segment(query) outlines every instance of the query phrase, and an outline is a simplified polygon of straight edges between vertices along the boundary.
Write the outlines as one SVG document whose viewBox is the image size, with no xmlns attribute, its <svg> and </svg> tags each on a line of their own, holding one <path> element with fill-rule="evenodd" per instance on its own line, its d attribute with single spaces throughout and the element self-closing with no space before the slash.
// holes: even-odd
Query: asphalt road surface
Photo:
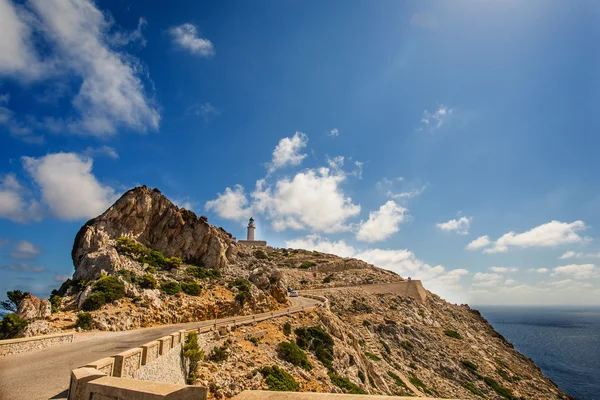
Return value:
<svg viewBox="0 0 600 400">
<path fill-rule="evenodd" d="M 82 333 L 76 333 L 73 342 L 24 353 L 0 357 L 0 400 L 41 400 L 66 398 L 66 393 L 69 383 L 71 370 L 75 369 L 88 363 L 99 359 L 117 354 L 128 349 L 136 347 L 182 329 L 191 329 L 214 324 L 215 320 L 153 327 L 120 332 L 109 332 L 101 331 Z M 312 307 L 320 302 L 302 297 L 290 298 L 292 303 L 291 310 L 297 310 L 303 307 Z M 219 319 L 216 323 L 223 323 L 248 319 L 251 315 L 247 316 Z"/>
</svg>

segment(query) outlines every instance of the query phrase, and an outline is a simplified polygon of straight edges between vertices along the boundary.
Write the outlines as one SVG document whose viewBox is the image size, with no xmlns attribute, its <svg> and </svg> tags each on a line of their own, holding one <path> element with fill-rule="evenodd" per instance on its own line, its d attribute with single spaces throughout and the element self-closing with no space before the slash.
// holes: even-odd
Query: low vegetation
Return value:
<svg viewBox="0 0 600 400">
<path fill-rule="evenodd" d="M 149 273 L 143 276 L 140 280 L 139 284 L 141 288 L 148 289 L 154 289 L 157 287 L 158 283 L 155 277 Z"/>
<path fill-rule="evenodd" d="M 181 286 L 176 282 L 168 281 L 169 282 L 165 282 L 161 283 L 161 290 L 165 293 L 169 295 L 175 295 L 181 292 L 182 290 Z"/>
<path fill-rule="evenodd" d="M 308 269 L 317 265 L 317 263 L 313 261 L 306 261 L 302 263 L 298 266 L 298 268 L 303 269 Z"/>
<path fill-rule="evenodd" d="M 192 331 L 187 335 L 183 349 L 183 354 L 184 358 L 188 361 L 189 370 L 188 375 L 186 380 L 188 384 L 192 384 L 197 380 L 196 372 L 199 362 L 203 359 L 204 355 L 203 351 L 200 348 L 198 342 L 198 336 L 197 332 Z"/>
<path fill-rule="evenodd" d="M 331 372 L 328 374 L 331 380 L 332 384 L 340 388 L 345 390 L 349 394 L 367 394 L 364 390 L 357 385 L 352 382 L 348 379 L 344 377 L 339 376 Z"/>
<path fill-rule="evenodd" d="M 394 373 L 390 371 L 386 372 L 394 381 L 396 385 L 400 387 L 403 390 L 398 394 L 402 396 L 409 395 L 411 396 L 415 394 L 414 393 L 399 376 Z"/>
<path fill-rule="evenodd" d="M 18 309 L 19 305 L 25 296 L 29 295 L 29 292 L 24 292 L 20 290 L 15 290 L 11 291 L 7 291 L 7 300 L 0 302 L 0 308 L 7 311 L 15 313 Z"/>
<path fill-rule="evenodd" d="M 81 312 L 77 314 L 77 317 L 76 326 L 84 330 L 89 330 L 93 328 L 93 319 L 92 315 L 88 312 Z"/>
<path fill-rule="evenodd" d="M 515 399 L 515 398 L 512 394 L 511 390 L 500 385 L 497 381 L 492 378 L 488 377 L 484 377 L 484 382 L 493 389 L 496 393 L 505 398 L 511 400 Z"/>
<path fill-rule="evenodd" d="M 182 282 L 180 286 L 181 286 L 182 291 L 187 294 L 193 296 L 200 296 L 202 289 L 200 285 L 198 285 L 195 281 L 189 280 L 187 280 Z"/>
<path fill-rule="evenodd" d="M 280 342 L 277 348 L 277 351 L 280 358 L 286 361 L 307 371 L 309 371 L 313 368 L 307 357 L 305 352 L 293 341 L 287 342 Z"/>
<path fill-rule="evenodd" d="M 234 299 L 243 307 L 245 303 L 251 296 L 251 283 L 247 279 L 243 278 L 237 278 L 228 284 L 230 288 L 234 288 L 234 287 L 238 289 L 238 293 Z"/>
<path fill-rule="evenodd" d="M 210 269 L 202 266 L 191 266 L 186 268 L 186 272 L 194 277 L 198 279 L 215 279 L 220 278 L 221 274 L 219 270 L 214 269 Z"/>
<path fill-rule="evenodd" d="M 370 359 L 374 361 L 381 361 L 381 358 L 375 354 L 368 352 L 363 353 Z"/>
<path fill-rule="evenodd" d="M 116 249 L 118 253 L 126 256 L 140 263 L 145 263 L 157 269 L 166 269 L 168 270 L 180 267 L 183 263 L 182 259 L 177 257 L 166 257 L 159 251 L 150 249 L 137 242 L 136 241 L 126 237 L 120 237 L 117 241 Z"/>
<path fill-rule="evenodd" d="M 265 381 L 270 391 L 298 391 L 299 385 L 292 376 L 286 371 L 282 369 L 275 365 L 269 367 L 264 367 L 260 370 L 261 374 L 265 377 Z"/>
<path fill-rule="evenodd" d="M 334 278 L 333 274 L 331 274 L 327 276 L 323 279 L 322 283 L 323 282 L 325 284 L 332 282 L 334 279 Z"/>
<path fill-rule="evenodd" d="M 429 395 L 433 395 L 433 393 L 417 376 L 413 375 L 409 376 L 409 380 L 414 386 L 418 388 L 425 393 Z"/>
<path fill-rule="evenodd" d="M 113 301 L 118 300 L 125 296 L 125 289 L 124 284 L 119 281 L 117 277 L 102 275 L 93 285 L 91 294 L 86 299 L 82 305 L 82 309 L 85 311 L 94 311 L 100 309 L 104 304 L 113 302 Z"/>
<path fill-rule="evenodd" d="M 20 332 L 24 330 L 28 324 L 28 321 L 22 318 L 15 313 L 10 313 L 5 315 L 0 322 L 0 339 L 9 339 L 14 338 L 18 336 Z"/>
<path fill-rule="evenodd" d="M 216 362 L 220 362 L 228 360 L 229 354 L 227 350 L 228 350 L 230 342 L 226 341 L 223 345 L 219 347 L 215 347 L 212 352 L 208 358 L 211 361 Z"/>
<path fill-rule="evenodd" d="M 264 250 L 260 249 L 258 249 L 253 252 L 255 258 L 265 260 L 269 259 L 268 255 L 267 254 Z"/>
<path fill-rule="evenodd" d="M 480 397 L 484 397 L 484 394 L 475 387 L 471 382 L 467 382 L 464 386 L 465 388 L 474 394 Z"/>
<path fill-rule="evenodd" d="M 456 331 L 452 330 L 444 330 L 444 334 L 447 336 L 460 340 L 462 340 L 463 339 L 461 335 Z"/>
<path fill-rule="evenodd" d="M 307 327 L 309 328 L 302 327 L 295 330 L 296 338 L 297 336 L 296 342 L 301 349 L 308 350 L 314 353 L 316 357 L 327 369 L 332 370 L 333 366 L 333 352 L 334 342 L 332 337 L 326 332 L 325 332 L 321 326 Z"/>
<path fill-rule="evenodd" d="M 291 335 L 292 331 L 291 323 L 290 322 L 286 322 L 283 326 L 283 331 L 284 335 L 289 336 Z"/>
<path fill-rule="evenodd" d="M 51 306 L 51 312 L 54 313 L 58 312 L 59 311 L 62 299 L 62 297 L 58 295 L 54 294 L 52 294 L 49 299 Z"/>
</svg>

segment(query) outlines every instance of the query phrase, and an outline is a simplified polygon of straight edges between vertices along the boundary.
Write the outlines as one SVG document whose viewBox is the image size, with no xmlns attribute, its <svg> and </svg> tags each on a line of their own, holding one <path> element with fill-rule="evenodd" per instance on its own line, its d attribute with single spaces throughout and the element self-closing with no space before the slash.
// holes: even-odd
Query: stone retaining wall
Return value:
<svg viewBox="0 0 600 400">
<path fill-rule="evenodd" d="M 65 343 L 73 342 L 74 334 L 72 333 L 61 333 L 51 335 L 39 336 L 27 338 L 23 338 L 4 340 L 0 340 L 0 356 L 4 356 L 12 354 L 16 354 L 44 348 Z"/>
</svg>

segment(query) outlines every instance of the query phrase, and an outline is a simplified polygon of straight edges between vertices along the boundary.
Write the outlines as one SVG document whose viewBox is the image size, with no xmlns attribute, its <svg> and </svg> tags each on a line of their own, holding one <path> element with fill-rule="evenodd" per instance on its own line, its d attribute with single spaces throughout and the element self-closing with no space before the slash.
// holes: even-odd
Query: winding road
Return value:
<svg viewBox="0 0 600 400">
<path fill-rule="evenodd" d="M 228 324 L 234 322 L 242 322 L 256 319 L 257 321 L 271 316 L 271 312 L 259 314 L 180 324 L 160 326 L 120 332 L 110 332 L 100 331 L 81 333 L 76 333 L 73 342 L 54 346 L 49 348 L 18 354 L 0 357 L 0 400 L 41 400 L 66 398 L 66 393 L 69 383 L 71 370 L 96 360 L 117 354 L 128 349 L 136 347 L 182 329 L 191 329 L 218 324 Z M 321 302 L 303 297 L 290 298 L 292 305 L 288 311 L 295 312 L 314 308 Z M 273 312 L 274 317 L 287 314 L 288 309 Z"/>
</svg>

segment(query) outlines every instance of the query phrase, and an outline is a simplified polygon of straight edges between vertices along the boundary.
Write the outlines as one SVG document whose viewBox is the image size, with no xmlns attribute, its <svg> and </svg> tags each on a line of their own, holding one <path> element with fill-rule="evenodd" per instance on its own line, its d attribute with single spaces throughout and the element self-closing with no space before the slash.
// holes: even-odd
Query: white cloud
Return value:
<svg viewBox="0 0 600 400">
<path fill-rule="evenodd" d="M 108 18 L 89 1 L 66 0 L 60 1 L 32 0 L 17 14 L 7 0 L 0 0 L 0 14 L 2 19 L 3 33 L 0 45 L 0 73 L 19 79 L 38 80 L 64 80 L 74 77 L 81 82 L 78 92 L 71 103 L 80 117 L 61 119 L 47 117 L 40 120 L 30 119 L 27 127 L 57 132 L 65 132 L 77 134 L 88 134 L 101 136 L 115 134 L 120 127 L 139 131 L 158 130 L 160 115 L 152 100 L 146 95 L 142 78 L 147 77 L 147 71 L 138 60 L 128 54 L 111 49 L 109 45 L 112 38 L 108 33 L 113 25 L 112 19 Z M 42 38 L 48 45 L 41 56 L 36 55 L 33 36 Z"/>
<path fill-rule="evenodd" d="M 39 221 L 42 217 L 42 211 L 39 203 L 31 198 L 29 191 L 20 184 L 14 174 L 7 174 L 0 179 L 0 218 L 4 218 L 16 222 L 26 222 L 32 220 Z"/>
<path fill-rule="evenodd" d="M 83 154 L 90 158 L 94 158 L 100 156 L 105 156 L 114 159 L 118 159 L 119 156 L 115 149 L 106 145 L 98 147 L 87 147 Z"/>
<path fill-rule="evenodd" d="M 323 238 L 319 235 L 314 234 L 307 236 L 285 241 L 285 246 L 289 248 L 302 249 L 320 252 L 330 254 L 334 254 L 341 257 L 352 257 L 356 252 L 354 248 L 346 243 L 342 240 L 331 242 L 327 239 Z"/>
<path fill-rule="evenodd" d="M 464 216 L 458 219 L 453 219 L 443 223 L 435 224 L 439 229 L 443 231 L 455 231 L 457 234 L 464 235 L 468 234 L 470 226 L 472 219 L 471 217 L 464 217 Z"/>
<path fill-rule="evenodd" d="M 339 130 L 336 128 L 334 128 L 329 131 L 329 136 L 338 136 L 339 134 Z"/>
<path fill-rule="evenodd" d="M 22 157 L 24 167 L 40 188 L 42 193 L 42 200 L 50 209 L 56 217 L 67 220 L 74 220 L 95 217 L 106 210 L 117 198 L 114 189 L 101 184 L 92 173 L 93 160 L 74 153 L 55 153 L 38 158 Z"/>
<path fill-rule="evenodd" d="M 513 279 L 507 279 L 504 284 L 508 286 L 511 285 L 513 285 L 517 282 Z"/>
<path fill-rule="evenodd" d="M 206 122 L 213 116 L 219 115 L 221 111 L 208 102 L 203 103 L 198 103 L 191 106 L 187 109 L 188 114 L 202 117 Z"/>
<path fill-rule="evenodd" d="M 370 212 L 368 220 L 360 223 L 359 228 L 356 235 L 356 239 L 360 241 L 371 242 L 384 240 L 400 230 L 399 225 L 405 220 L 405 216 L 407 209 L 398 205 L 392 200 L 390 200 L 379 208 L 379 210 Z"/>
<path fill-rule="evenodd" d="M 388 192 L 388 196 L 394 199 L 410 199 L 418 196 L 422 194 L 426 188 L 426 186 L 422 186 L 422 187 L 409 191 L 397 193 L 394 193 L 390 191 Z"/>
<path fill-rule="evenodd" d="M 484 250 L 484 253 L 496 253 L 507 252 L 510 247 L 551 247 L 566 244 L 581 243 L 591 240 L 588 238 L 580 236 L 577 232 L 587 229 L 587 227 L 583 221 L 575 221 L 571 223 L 567 223 L 558 221 L 551 221 L 551 222 L 538 226 L 526 232 L 518 234 L 512 231 L 505 234 L 494 242 L 492 247 Z"/>
<path fill-rule="evenodd" d="M 5 94 L 0 94 L 0 104 L 7 104 L 9 102 L 10 98 L 10 93 L 3 93 Z"/>
<path fill-rule="evenodd" d="M 308 140 L 307 135 L 301 132 L 296 132 L 292 138 L 287 137 L 280 140 L 273 152 L 271 163 L 269 165 L 269 172 L 272 172 L 280 168 L 288 166 L 296 166 L 300 164 L 307 155 L 300 152 L 306 147 Z"/>
<path fill-rule="evenodd" d="M 36 257 L 41 253 L 41 249 L 40 249 L 32 243 L 25 240 L 23 240 L 18 242 L 15 246 L 14 250 L 10 253 L 10 257 L 14 259 L 32 259 Z"/>
<path fill-rule="evenodd" d="M 489 268 L 491 269 L 490 270 L 496 273 L 517 272 L 518 270 L 518 268 L 510 267 L 499 267 L 493 266 Z"/>
<path fill-rule="evenodd" d="M 169 32 L 175 45 L 182 49 L 189 51 L 191 54 L 203 57 L 209 57 L 215 54 L 214 46 L 210 40 L 198 37 L 197 27 L 189 23 L 184 23 L 184 24 L 170 28 Z"/>
<path fill-rule="evenodd" d="M 227 187 L 224 193 L 219 193 L 216 199 L 206 202 L 205 207 L 206 211 L 213 211 L 222 218 L 241 221 L 247 219 L 252 215 L 253 211 L 252 207 L 248 206 L 249 202 L 244 192 L 243 186 L 239 185 L 235 185 L 233 189 Z"/>
<path fill-rule="evenodd" d="M 317 232 L 333 232 L 349 229 L 345 224 L 347 219 L 359 214 L 361 207 L 352 203 L 352 199 L 346 196 L 340 186 L 346 179 L 346 174 L 333 172 L 327 168 L 317 168 L 297 173 L 292 179 L 286 177 L 279 180 L 273 185 L 269 185 L 265 180 L 257 180 L 256 189 L 252 194 L 255 210 L 264 213 L 276 231 L 287 229 L 310 229 Z"/>
<path fill-rule="evenodd" d="M 560 259 L 579 258 L 600 258 L 600 253 L 587 253 L 571 251 L 567 251 L 559 257 Z"/>
<path fill-rule="evenodd" d="M 540 273 L 548 273 L 549 271 L 549 269 L 547 268 L 539 268 L 534 270 L 537 272 Z"/>
<path fill-rule="evenodd" d="M 488 246 L 491 242 L 489 236 L 485 235 L 486 236 L 481 236 L 469 243 L 466 247 L 467 250 L 473 250 L 480 249 L 480 248 Z"/>
<path fill-rule="evenodd" d="M 440 128 L 445 124 L 455 111 L 454 109 L 447 107 L 441 104 L 437 109 L 432 112 L 425 110 L 422 117 L 421 122 L 421 130 L 426 130 L 431 131 L 436 130 Z"/>
<path fill-rule="evenodd" d="M 146 46 L 147 42 L 143 34 L 143 30 L 148 24 L 146 20 L 141 16 L 138 21 L 138 25 L 136 30 L 130 32 L 124 31 L 118 31 L 113 34 L 108 39 L 110 43 L 115 46 L 125 46 L 134 43 L 139 42 L 142 47 Z"/>
<path fill-rule="evenodd" d="M 561 266 L 553 268 L 552 276 L 565 275 L 569 275 L 576 279 L 586 279 L 600 276 L 600 272 L 598 268 L 593 264 L 571 264 L 569 265 Z"/>
</svg>

